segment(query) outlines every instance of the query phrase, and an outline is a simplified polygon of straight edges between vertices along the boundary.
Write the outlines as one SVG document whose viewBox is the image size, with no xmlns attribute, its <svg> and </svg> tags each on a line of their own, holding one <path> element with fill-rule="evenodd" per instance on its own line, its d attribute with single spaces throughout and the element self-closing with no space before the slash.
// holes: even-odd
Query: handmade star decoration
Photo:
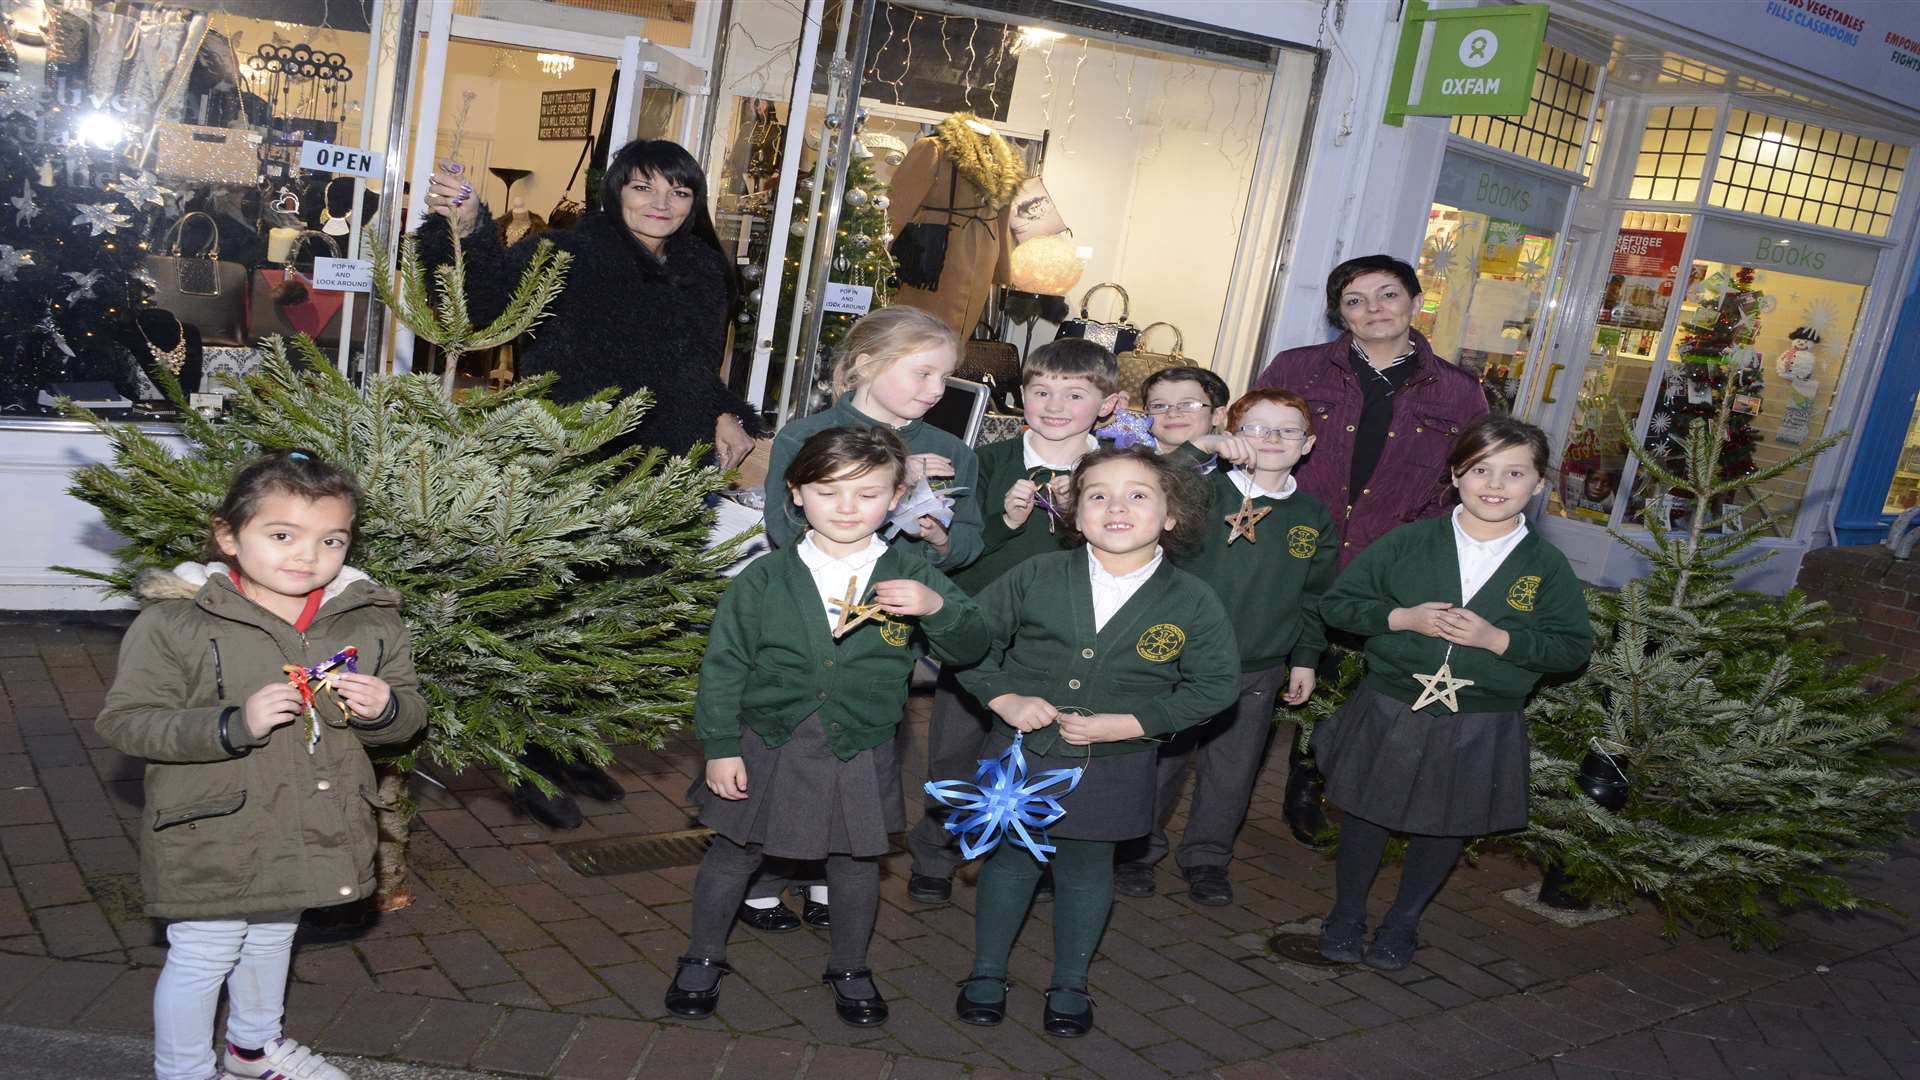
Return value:
<svg viewBox="0 0 1920 1080">
<path fill-rule="evenodd" d="M 965 487 L 954 487 L 935 490 L 927 480 L 922 478 L 889 516 L 886 536 L 889 540 L 901 533 L 916 537 L 921 536 L 920 517 L 927 516 L 934 518 L 943 527 L 950 525 L 953 518 L 953 501 L 955 496 L 966 491 Z"/>
<path fill-rule="evenodd" d="M 9 245 L 0 245 L 0 281 L 14 282 L 19 269 L 33 264 L 33 256 L 31 250 L 17 249 Z"/>
<path fill-rule="evenodd" d="M 72 224 L 90 226 L 90 236 L 109 235 L 117 233 L 118 229 L 131 224 L 132 220 L 130 215 L 120 213 L 115 210 L 116 203 L 77 204 L 78 215 L 73 219 Z"/>
<path fill-rule="evenodd" d="M 1157 449 L 1157 441 L 1151 433 L 1151 418 L 1144 414 L 1125 409 L 1115 410 L 1113 418 L 1107 425 L 1094 430 L 1095 436 L 1110 440 L 1116 448 L 1126 448 L 1137 445 L 1144 446 L 1150 449 Z"/>
<path fill-rule="evenodd" d="M 1047 842 L 1044 830 L 1062 818 L 1066 812 L 1059 800 L 1076 788 L 1085 768 L 1055 769 L 1039 773 L 1029 780 L 1022 745 L 1023 734 L 1016 733 L 1009 748 L 996 758 L 980 759 L 973 782 L 953 780 L 927 782 L 923 788 L 931 798 L 959 812 L 946 820 L 944 827 L 959 838 L 963 858 L 971 860 L 993 849 L 1004 838 L 1030 852 L 1042 864 L 1057 847 Z"/>
<path fill-rule="evenodd" d="M 357 647 L 348 646 L 328 659 L 312 666 L 286 665 L 282 668 L 290 683 L 300 694 L 305 705 L 306 727 L 306 749 L 309 754 L 314 753 L 320 735 L 320 723 L 316 707 L 317 695 L 316 686 L 325 691 L 344 717 L 350 718 L 357 714 L 339 697 L 333 684 L 334 678 L 342 672 L 357 673 Z"/>
<path fill-rule="evenodd" d="M 834 601 L 841 613 L 832 633 L 836 639 L 866 621 L 877 619 L 884 621 L 885 616 L 878 603 L 857 603 L 858 576 L 850 578 L 845 596 Z"/>
<path fill-rule="evenodd" d="M 1251 543 L 1257 543 L 1255 526 L 1274 509 L 1270 506 L 1256 508 L 1251 497 L 1243 497 L 1243 501 L 1238 511 L 1223 518 L 1231 530 L 1227 542 L 1229 546 L 1236 540 L 1243 536 Z"/>
<path fill-rule="evenodd" d="M 1422 691 L 1412 706 L 1412 710 L 1417 712 L 1434 703 L 1438 702 L 1454 712 L 1460 712 L 1457 694 L 1460 689 L 1476 684 L 1474 680 L 1457 678 L 1452 674 L 1450 666 L 1451 645 L 1449 645 L 1442 663 L 1433 675 L 1414 674 L 1412 678 L 1423 687 Z"/>
<path fill-rule="evenodd" d="M 1049 534 L 1054 533 L 1057 526 L 1066 523 L 1066 514 L 1059 502 L 1052 495 L 1054 482 L 1067 474 L 1058 472 L 1044 467 L 1038 467 L 1029 471 L 1028 480 L 1036 485 L 1033 500 L 1034 506 L 1040 509 L 1047 515 Z"/>
</svg>

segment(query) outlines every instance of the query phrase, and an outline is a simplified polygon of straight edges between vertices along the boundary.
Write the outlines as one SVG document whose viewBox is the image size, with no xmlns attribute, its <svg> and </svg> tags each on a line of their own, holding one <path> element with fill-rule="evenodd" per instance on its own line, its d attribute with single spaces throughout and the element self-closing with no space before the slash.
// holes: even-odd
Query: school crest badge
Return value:
<svg viewBox="0 0 1920 1080">
<path fill-rule="evenodd" d="M 1534 610 L 1538 591 L 1542 578 L 1536 575 L 1526 575 L 1517 579 L 1507 592 L 1506 599 L 1508 606 L 1518 611 L 1529 612 Z"/>
<path fill-rule="evenodd" d="M 880 628 L 880 636 L 888 645 L 896 647 L 904 647 L 908 642 L 911 630 L 906 622 L 889 619 L 883 619 Z"/>
<path fill-rule="evenodd" d="M 1186 639 L 1185 632 L 1176 625 L 1164 623 L 1151 626 L 1141 635 L 1136 645 L 1136 652 L 1142 658 L 1151 662 L 1160 663 L 1171 661 L 1181 653 Z"/>
<path fill-rule="evenodd" d="M 1288 553 L 1294 558 L 1309 559 L 1314 555 L 1320 535 L 1319 530 L 1305 525 L 1299 525 L 1290 529 L 1287 535 Z"/>
</svg>

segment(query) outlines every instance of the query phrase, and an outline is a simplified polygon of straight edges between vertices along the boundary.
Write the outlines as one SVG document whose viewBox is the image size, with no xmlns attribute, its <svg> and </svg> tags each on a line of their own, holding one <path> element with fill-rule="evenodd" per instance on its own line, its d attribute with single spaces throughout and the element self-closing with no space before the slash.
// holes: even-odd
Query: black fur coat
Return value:
<svg viewBox="0 0 1920 1080">
<path fill-rule="evenodd" d="M 563 290 L 549 313 L 519 344 L 516 372 L 523 377 L 552 372 L 559 377 L 549 393 L 556 401 L 576 401 L 611 386 L 627 393 L 644 386 L 652 390 L 655 402 L 636 431 L 625 440 L 683 455 L 696 441 L 712 444 L 717 415 L 732 411 L 751 433 L 759 428 L 753 409 L 727 389 L 717 376 L 725 344 L 729 302 L 726 261 L 720 253 L 687 230 L 669 239 L 664 264 L 644 249 L 619 222 L 599 213 L 584 216 L 573 229 L 533 233 L 508 249 L 483 205 L 480 222 L 463 244 L 471 319 L 483 326 L 502 311 L 542 239 L 573 255 Z M 433 214 L 419 232 L 419 255 L 428 268 L 452 261 L 446 218 Z"/>
</svg>

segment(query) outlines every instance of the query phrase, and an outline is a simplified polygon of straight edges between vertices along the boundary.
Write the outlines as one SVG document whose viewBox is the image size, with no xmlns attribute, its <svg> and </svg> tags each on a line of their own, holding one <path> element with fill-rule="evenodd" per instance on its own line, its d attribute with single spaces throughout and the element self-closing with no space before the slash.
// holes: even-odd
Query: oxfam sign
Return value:
<svg viewBox="0 0 1920 1080">
<path fill-rule="evenodd" d="M 1387 121 L 1396 125 L 1404 115 L 1517 115 L 1525 113 L 1530 103 L 1535 68 L 1547 24 L 1547 7 L 1538 5 L 1423 11 L 1417 0 L 1403 28 L 1387 110 Z"/>
</svg>

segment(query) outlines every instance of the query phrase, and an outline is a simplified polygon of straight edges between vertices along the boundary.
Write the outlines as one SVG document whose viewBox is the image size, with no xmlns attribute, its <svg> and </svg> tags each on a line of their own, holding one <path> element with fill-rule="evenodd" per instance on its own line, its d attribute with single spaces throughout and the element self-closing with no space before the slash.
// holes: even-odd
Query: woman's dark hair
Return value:
<svg viewBox="0 0 1920 1080">
<path fill-rule="evenodd" d="M 1509 416 L 1490 414 L 1471 424 L 1458 437 L 1447 459 L 1449 474 L 1456 478 L 1488 456 L 1515 446 L 1526 445 L 1531 451 L 1536 471 L 1544 477 L 1549 474 L 1550 448 L 1547 436 L 1541 428 Z"/>
<path fill-rule="evenodd" d="M 857 470 L 848 477 L 859 476 L 878 468 L 892 468 L 896 485 L 905 475 L 907 453 L 905 444 L 895 432 L 883 427 L 832 427 L 818 432 L 805 441 L 786 469 L 781 481 L 791 489 L 833 478 L 852 468 Z"/>
<path fill-rule="evenodd" d="M 1175 525 L 1163 534 L 1160 542 L 1172 555 L 1186 555 L 1199 549 L 1211 507 L 1211 495 L 1205 479 L 1190 467 L 1177 464 L 1143 447 L 1106 447 L 1086 454 L 1075 467 L 1070 484 L 1069 504 L 1064 510 L 1063 536 L 1070 545 L 1079 546 L 1088 542 L 1078 526 L 1077 509 L 1088 473 L 1098 466 L 1117 461 L 1133 461 L 1152 471 L 1166 499 L 1168 514 L 1174 519 Z"/>
<path fill-rule="evenodd" d="M 637 175 L 660 175 L 671 185 L 690 189 L 693 194 L 691 211 L 675 235 L 691 232 L 724 256 L 725 252 L 720 243 L 709 212 L 706 177 L 697 160 L 683 147 L 671 141 L 642 139 L 631 141 L 614 154 L 602 178 L 600 204 L 601 212 L 618 219 L 620 211 L 620 192 Z"/>
<path fill-rule="evenodd" d="M 268 453 L 248 464 L 235 475 L 219 508 L 215 511 L 213 524 L 237 533 L 257 514 L 264 499 L 273 494 L 285 494 L 311 500 L 335 497 L 345 499 L 357 516 L 359 493 L 356 481 L 344 471 L 322 460 L 316 452 L 300 447 Z"/>
<path fill-rule="evenodd" d="M 1336 330 L 1345 331 L 1349 328 L 1341 315 L 1341 302 L 1344 291 L 1356 278 L 1372 273 L 1389 273 L 1398 278 L 1410 297 L 1418 297 L 1422 290 L 1413 267 L 1406 262 L 1385 254 L 1376 254 L 1350 259 L 1336 266 L 1328 275 L 1326 287 L 1327 308 L 1326 313 L 1328 321 Z"/>
</svg>

